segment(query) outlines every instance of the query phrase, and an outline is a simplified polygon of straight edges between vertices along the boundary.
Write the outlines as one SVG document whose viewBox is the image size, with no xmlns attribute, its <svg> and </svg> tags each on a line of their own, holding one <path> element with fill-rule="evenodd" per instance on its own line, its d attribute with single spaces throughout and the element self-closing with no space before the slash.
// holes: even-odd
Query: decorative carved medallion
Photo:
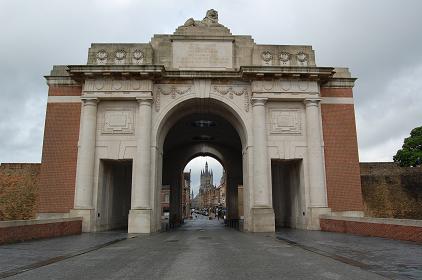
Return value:
<svg viewBox="0 0 422 280">
<path fill-rule="evenodd" d="M 228 97 L 229 99 L 233 99 L 234 96 L 240 96 L 244 95 L 244 100 L 245 111 L 249 111 L 249 107 L 250 103 L 249 94 L 247 87 L 241 87 L 241 88 L 237 90 L 232 86 L 214 86 L 213 88 L 215 93 Z"/>
<path fill-rule="evenodd" d="M 97 60 L 97 64 L 98 64 L 102 65 L 107 63 L 108 54 L 105 50 L 101 50 L 97 52 L 96 56 Z"/>
<path fill-rule="evenodd" d="M 115 64 L 123 64 L 125 63 L 126 51 L 122 50 L 117 50 L 115 53 Z"/>
<path fill-rule="evenodd" d="M 134 51 L 132 55 L 134 65 L 135 64 L 142 64 L 144 61 L 144 54 L 141 50 L 137 49 L 135 50 Z"/>
<path fill-rule="evenodd" d="M 281 53 L 280 53 L 279 57 L 280 61 L 280 65 L 285 66 L 289 66 L 290 64 L 290 62 L 291 54 L 287 52 L 283 52 Z"/>
<path fill-rule="evenodd" d="M 139 80 L 131 80 L 131 88 L 134 90 L 139 90 L 141 87 L 141 81 Z"/>
<path fill-rule="evenodd" d="M 302 123 L 300 111 L 299 109 L 270 109 L 271 127 L 271 134 L 293 134 L 298 135 L 302 133 Z"/>
<path fill-rule="evenodd" d="M 96 90 L 100 90 L 104 88 L 105 81 L 102 79 L 98 79 L 94 81 L 94 86 Z"/>
<path fill-rule="evenodd" d="M 123 84 L 121 80 L 113 80 L 112 85 L 112 89 L 114 90 L 118 90 L 122 89 Z"/>
<path fill-rule="evenodd" d="M 309 82 L 307 81 L 299 81 L 298 83 L 298 87 L 300 91 L 307 91 L 309 87 Z"/>
<path fill-rule="evenodd" d="M 134 134 L 134 115 L 132 111 L 121 111 L 109 110 L 104 113 L 104 125 L 102 131 L 103 134 Z"/>
<path fill-rule="evenodd" d="M 174 99 L 179 95 L 183 95 L 189 93 L 191 90 L 191 86 L 186 86 L 166 85 L 162 85 L 157 87 L 157 91 L 154 97 L 155 108 L 157 112 L 160 110 L 160 94 L 167 96 L 169 96 L 173 99 Z"/>
</svg>

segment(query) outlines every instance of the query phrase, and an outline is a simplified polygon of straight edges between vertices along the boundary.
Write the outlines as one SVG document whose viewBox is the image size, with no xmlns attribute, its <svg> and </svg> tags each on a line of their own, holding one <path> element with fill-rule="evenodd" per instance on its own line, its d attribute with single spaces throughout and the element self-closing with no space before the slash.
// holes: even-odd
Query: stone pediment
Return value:
<svg viewBox="0 0 422 280">
<path fill-rule="evenodd" d="M 174 35 L 189 35 L 212 36 L 217 36 L 232 35 L 229 29 L 223 25 L 218 22 L 218 12 L 212 9 L 207 11 L 205 18 L 202 20 L 194 20 L 193 18 L 189 18 L 183 25 L 178 27 L 174 33 Z"/>
</svg>

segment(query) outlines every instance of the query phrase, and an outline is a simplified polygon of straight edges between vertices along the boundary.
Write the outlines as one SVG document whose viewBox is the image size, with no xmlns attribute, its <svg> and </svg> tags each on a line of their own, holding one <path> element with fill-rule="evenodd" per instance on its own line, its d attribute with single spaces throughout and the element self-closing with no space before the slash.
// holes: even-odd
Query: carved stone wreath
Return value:
<svg viewBox="0 0 422 280">
<path fill-rule="evenodd" d="M 280 61 L 284 62 L 288 62 L 290 59 L 290 55 L 291 57 L 290 53 L 286 52 L 281 52 L 279 58 L 280 56 Z"/>
<path fill-rule="evenodd" d="M 299 62 L 306 62 L 308 58 L 307 54 L 303 52 L 299 52 L 296 56 Z"/>
<path fill-rule="evenodd" d="M 101 50 L 97 52 L 96 57 L 101 60 L 107 59 L 108 55 L 106 51 L 105 50 Z"/>
<path fill-rule="evenodd" d="M 144 54 L 141 50 L 137 49 L 135 50 L 134 50 L 133 54 L 132 54 L 134 62 L 137 63 L 143 63 L 144 58 Z"/>
<path fill-rule="evenodd" d="M 117 50 L 115 53 L 115 60 L 116 64 L 123 64 L 124 62 L 124 60 L 126 56 L 126 51 L 122 50 Z"/>
<path fill-rule="evenodd" d="M 262 52 L 261 56 L 262 60 L 268 63 L 269 62 L 272 60 L 273 56 L 270 51 L 265 51 L 263 52 Z"/>
<path fill-rule="evenodd" d="M 166 87 L 160 86 L 158 86 L 157 91 L 157 92 L 154 96 L 155 98 L 154 102 L 155 104 L 155 108 L 157 112 L 160 110 L 160 94 L 164 95 L 169 96 L 173 99 L 175 99 L 177 95 L 183 95 L 188 93 L 191 91 L 191 87 L 177 87 L 174 85 Z"/>
<path fill-rule="evenodd" d="M 116 59 L 121 60 L 123 60 L 126 56 L 126 52 L 123 50 L 119 50 L 115 52 L 115 55 Z"/>
<path fill-rule="evenodd" d="M 242 87 L 240 90 L 236 90 L 231 86 L 213 86 L 214 92 L 218 93 L 223 96 L 227 96 L 229 99 L 233 99 L 234 96 L 240 96 L 244 95 L 245 97 L 244 106 L 245 104 L 245 111 L 249 111 L 250 100 L 249 99 L 249 93 L 247 88 L 246 87 Z"/>
<path fill-rule="evenodd" d="M 105 50 L 101 50 L 96 53 L 97 63 L 100 64 L 105 64 L 107 62 L 108 54 Z"/>
</svg>

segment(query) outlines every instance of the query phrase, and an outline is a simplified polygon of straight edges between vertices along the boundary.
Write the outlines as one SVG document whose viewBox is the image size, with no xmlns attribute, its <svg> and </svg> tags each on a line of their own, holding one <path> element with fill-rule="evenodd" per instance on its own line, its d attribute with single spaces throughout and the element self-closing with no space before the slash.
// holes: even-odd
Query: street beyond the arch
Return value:
<svg viewBox="0 0 422 280">
<path fill-rule="evenodd" d="M 198 215 L 179 228 L 168 232 L 144 235 L 126 236 L 126 233 L 117 232 L 88 233 L 80 235 L 0 246 L 0 279 L 12 274 L 8 279 L 361 279 L 418 279 L 422 274 L 421 265 L 422 253 L 419 246 L 413 243 L 342 234 L 297 230 L 286 230 L 273 234 L 244 233 L 224 227 L 222 220 L 209 220 L 207 216 Z M 395 256 L 394 264 L 390 259 L 391 254 Z"/>
</svg>

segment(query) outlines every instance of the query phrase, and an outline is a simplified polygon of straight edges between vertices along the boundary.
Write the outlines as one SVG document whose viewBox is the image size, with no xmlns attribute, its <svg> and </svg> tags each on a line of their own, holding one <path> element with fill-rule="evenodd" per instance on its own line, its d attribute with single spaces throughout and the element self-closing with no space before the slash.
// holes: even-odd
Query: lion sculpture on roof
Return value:
<svg viewBox="0 0 422 280">
<path fill-rule="evenodd" d="M 206 14 L 205 18 L 201 21 L 194 20 L 193 18 L 189 18 L 185 23 L 183 26 L 186 27 L 194 26 L 205 27 L 218 27 L 222 26 L 222 25 L 218 23 L 218 13 L 216 10 L 212 9 L 211 9 L 207 11 Z"/>
</svg>

